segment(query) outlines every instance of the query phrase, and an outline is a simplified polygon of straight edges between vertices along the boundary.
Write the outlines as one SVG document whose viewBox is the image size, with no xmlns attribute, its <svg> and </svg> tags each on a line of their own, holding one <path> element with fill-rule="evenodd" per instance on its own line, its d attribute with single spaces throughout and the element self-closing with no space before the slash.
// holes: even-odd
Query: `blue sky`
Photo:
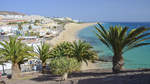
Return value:
<svg viewBox="0 0 150 84">
<path fill-rule="evenodd" d="M 54 16 L 63 17 L 70 17 L 74 19 L 78 19 L 82 21 L 99 21 L 120 22 L 118 21 L 129 22 L 150 22 L 150 0 L 1 0 L 0 3 L 0 11 L 12 11 L 21 12 L 27 14 L 36 14 L 46 16 L 50 16 L 50 17 Z"/>
</svg>

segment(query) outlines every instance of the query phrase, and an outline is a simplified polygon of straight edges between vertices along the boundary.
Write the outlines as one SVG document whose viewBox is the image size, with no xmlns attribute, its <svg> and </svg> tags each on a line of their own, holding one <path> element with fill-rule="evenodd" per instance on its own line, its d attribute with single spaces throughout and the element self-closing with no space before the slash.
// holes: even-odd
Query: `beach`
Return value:
<svg viewBox="0 0 150 84">
<path fill-rule="evenodd" d="M 67 41 L 72 42 L 76 40 L 80 40 L 79 39 L 77 36 L 78 32 L 83 29 L 89 26 L 91 26 L 97 23 L 79 23 L 81 24 L 75 23 L 70 23 L 66 24 L 64 28 L 66 29 L 64 30 L 56 37 L 55 37 L 51 40 L 48 42 L 52 45 L 55 46 L 60 43 L 64 41 Z M 81 70 L 95 69 L 99 68 L 95 65 L 97 64 L 91 63 L 89 61 L 88 65 L 85 63 L 82 64 Z"/>
<path fill-rule="evenodd" d="M 53 38 L 50 42 L 50 44 L 54 46 L 64 41 L 67 41 L 72 42 L 76 40 L 80 40 L 79 39 L 77 36 L 78 31 L 79 31 L 89 26 L 91 26 L 97 23 L 80 23 L 82 24 L 74 23 L 70 23 L 66 24 L 64 28 L 66 29 L 64 30 L 57 36 Z"/>
</svg>

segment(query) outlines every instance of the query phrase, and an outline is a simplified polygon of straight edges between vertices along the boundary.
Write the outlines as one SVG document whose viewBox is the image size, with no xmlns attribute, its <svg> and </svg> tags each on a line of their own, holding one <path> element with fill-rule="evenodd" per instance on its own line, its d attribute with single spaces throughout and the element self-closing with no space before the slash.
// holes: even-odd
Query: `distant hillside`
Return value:
<svg viewBox="0 0 150 84">
<path fill-rule="evenodd" d="M 6 11 L 0 11 L 0 15 L 24 15 L 26 14 L 16 12 Z"/>
</svg>

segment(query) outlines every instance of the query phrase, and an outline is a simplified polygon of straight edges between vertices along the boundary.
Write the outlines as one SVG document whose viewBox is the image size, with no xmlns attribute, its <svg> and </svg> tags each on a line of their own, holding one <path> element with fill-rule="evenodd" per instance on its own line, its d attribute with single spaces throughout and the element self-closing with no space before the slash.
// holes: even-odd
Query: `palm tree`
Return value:
<svg viewBox="0 0 150 84">
<path fill-rule="evenodd" d="M 17 37 L 9 37 L 9 41 L 6 41 L 0 42 L 0 44 L 2 47 L 1 49 L 0 47 L 0 51 L 6 60 L 10 60 L 12 63 L 12 78 L 16 78 L 20 76 L 20 71 L 21 73 L 19 66 L 21 62 L 22 64 L 22 61 L 30 57 L 31 55 L 32 57 L 32 55 L 31 51 L 32 53 L 32 49 L 33 48 L 29 47 L 23 43 L 22 44 L 21 40 L 17 40 Z"/>
<path fill-rule="evenodd" d="M 42 72 L 44 72 L 46 67 L 46 60 L 50 57 L 49 53 L 50 55 L 50 45 L 46 43 L 42 42 L 41 41 L 41 46 L 37 46 L 37 48 L 35 52 L 38 54 L 39 58 L 42 62 Z"/>
<path fill-rule="evenodd" d="M 73 43 L 69 42 L 65 42 L 61 43 L 54 48 L 52 49 L 50 54 L 52 58 L 65 57 L 71 58 L 75 58 L 79 61 L 77 62 L 83 62 L 83 61 L 87 63 L 87 60 L 93 60 L 91 61 L 99 59 L 98 58 L 96 51 L 92 50 L 93 47 L 88 43 L 87 43 L 83 41 L 79 40 L 80 41 L 74 41 Z"/>
<path fill-rule="evenodd" d="M 108 31 L 99 23 L 98 22 L 98 26 L 95 26 L 95 27 L 97 31 L 96 35 L 97 35 L 100 41 L 104 44 L 112 51 L 114 55 L 113 56 L 112 63 L 113 61 L 112 65 L 113 63 L 113 69 L 112 67 L 113 72 L 117 73 L 118 72 L 123 68 L 124 63 L 123 56 L 122 56 L 124 52 L 125 52 L 134 48 L 140 47 L 142 46 L 149 45 L 150 43 L 144 42 L 146 40 L 150 39 L 149 34 L 150 36 L 150 33 L 146 31 L 150 30 L 149 28 L 139 27 L 141 28 L 131 29 L 130 31 L 128 27 L 121 28 L 123 27 L 119 26 L 120 27 L 114 26 L 116 27 L 111 26 L 108 30 Z M 99 25 L 100 28 L 98 28 Z"/>
<path fill-rule="evenodd" d="M 83 41 L 79 40 L 80 41 L 74 41 L 73 43 L 69 42 L 65 42 L 61 43 L 51 50 L 51 54 L 50 52 L 51 57 L 55 58 L 60 57 L 62 57 L 75 58 L 79 61 L 77 62 L 81 62 L 83 61 L 87 63 L 87 60 L 94 60 L 98 59 L 98 57 L 96 53 L 96 51 L 92 50 L 93 47 L 88 43 L 87 43 Z"/>
<path fill-rule="evenodd" d="M 31 24 L 29 27 L 29 30 L 33 29 L 32 28 Z"/>
<path fill-rule="evenodd" d="M 63 59 L 65 57 L 67 60 L 74 59 L 77 61 L 79 66 L 80 66 L 80 65 L 83 61 L 87 63 L 88 60 L 96 60 L 98 57 L 95 51 L 93 49 L 92 51 L 92 46 L 89 44 L 80 40 L 78 41 L 74 41 L 73 43 L 69 42 L 65 42 L 61 43 L 54 48 L 52 49 L 50 54 L 53 59 L 52 60 L 52 61 L 58 59 Z M 70 70 L 74 68 L 70 68 L 70 67 L 74 66 L 75 69 L 75 65 L 74 65 L 75 63 L 71 65 L 67 65 L 67 64 L 67 61 L 65 60 L 64 59 L 62 63 L 65 62 L 61 65 L 63 65 L 65 66 L 64 67 L 57 67 L 61 69 L 57 69 L 59 73 L 60 72 L 65 71 L 66 67 L 69 71 L 69 68 Z M 68 75 L 68 72 L 67 72 L 63 74 L 63 79 L 67 79 Z M 64 64 L 65 64 L 66 63 L 66 65 L 65 65 Z M 57 63 L 56 65 L 58 65 Z"/>
<path fill-rule="evenodd" d="M 22 28 L 22 24 L 18 24 L 18 30 L 22 31 L 20 30 L 24 29 Z"/>
<path fill-rule="evenodd" d="M 55 47 L 50 51 L 50 56 L 53 58 L 65 57 L 69 57 L 67 58 L 71 57 L 71 51 L 72 53 L 71 49 L 72 43 L 70 42 L 64 42 L 62 43 L 61 43 Z"/>
<path fill-rule="evenodd" d="M 87 60 L 92 60 L 93 61 L 98 59 L 98 57 L 96 51 L 92 50 L 93 47 L 88 43 L 87 43 L 84 41 L 78 40 L 80 41 L 74 41 L 72 44 L 72 57 L 76 58 L 78 61 L 79 62 L 85 61 L 83 62 L 87 63 Z"/>
<path fill-rule="evenodd" d="M 18 24 L 19 35 L 22 35 L 23 34 L 22 29 L 23 31 L 22 25 L 23 24 L 19 23 Z"/>
<path fill-rule="evenodd" d="M 39 22 L 40 24 L 40 20 L 35 20 L 34 25 L 38 25 Z"/>
</svg>

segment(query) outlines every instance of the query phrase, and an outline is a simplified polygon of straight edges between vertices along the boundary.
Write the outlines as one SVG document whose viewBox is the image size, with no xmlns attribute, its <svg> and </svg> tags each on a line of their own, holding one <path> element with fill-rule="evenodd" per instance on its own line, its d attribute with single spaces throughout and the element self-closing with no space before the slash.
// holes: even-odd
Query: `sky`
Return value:
<svg viewBox="0 0 150 84">
<path fill-rule="evenodd" d="M 81 21 L 106 22 L 150 22 L 150 0 L 1 0 L 0 3 L 0 11 L 9 11 L 22 12 L 20 13 L 39 15 L 53 17 L 70 17 Z"/>
</svg>

